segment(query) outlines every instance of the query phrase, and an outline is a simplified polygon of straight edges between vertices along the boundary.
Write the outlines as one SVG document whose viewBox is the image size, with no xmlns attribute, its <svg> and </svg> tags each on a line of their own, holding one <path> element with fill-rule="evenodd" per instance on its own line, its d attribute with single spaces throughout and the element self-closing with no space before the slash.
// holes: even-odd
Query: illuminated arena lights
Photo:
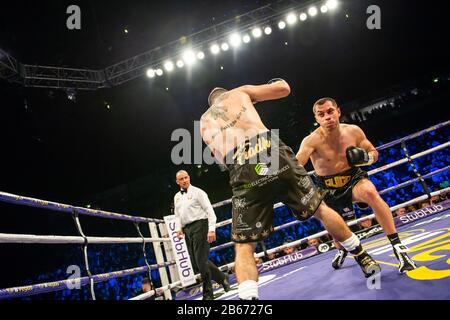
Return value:
<svg viewBox="0 0 450 320">
<path fill-rule="evenodd" d="M 169 72 L 173 71 L 174 69 L 174 65 L 172 61 L 166 61 L 164 64 L 164 69 Z"/>
<path fill-rule="evenodd" d="M 297 17 L 295 13 L 291 13 L 286 17 L 286 21 L 288 25 L 294 25 L 297 21 Z"/>
<path fill-rule="evenodd" d="M 183 68 L 184 66 L 184 62 L 182 60 L 178 60 L 176 63 L 177 67 L 179 68 Z"/>
<path fill-rule="evenodd" d="M 254 38 L 260 38 L 262 34 L 262 30 L 258 27 L 255 28 L 251 31 L 253 32 L 251 32 Z"/>
<path fill-rule="evenodd" d="M 232 47 L 236 48 L 240 46 L 242 42 L 241 36 L 237 33 L 233 33 L 229 38 L 229 42 Z"/>
<path fill-rule="evenodd" d="M 160 45 L 154 48 L 111 65 L 97 69 L 69 68 L 57 66 L 48 66 L 24 64 L 0 49 L 0 78 L 10 82 L 18 82 L 29 87 L 60 89 L 97 90 L 107 87 L 113 87 L 121 85 L 134 79 L 138 76 L 146 75 L 150 78 L 155 78 L 157 69 L 162 69 L 158 73 L 162 75 L 167 71 L 164 65 L 165 61 L 172 61 L 177 68 L 174 67 L 172 72 L 195 63 L 202 59 L 196 56 L 202 46 L 206 59 L 208 54 L 217 55 L 223 51 L 229 50 L 232 45 L 227 38 L 232 30 L 242 36 L 241 42 L 245 44 L 250 42 L 252 38 L 244 37 L 247 33 L 250 37 L 257 38 L 272 34 L 273 30 L 278 30 L 277 25 L 282 20 L 281 26 L 283 30 L 291 23 L 304 21 L 308 19 L 308 8 L 314 14 L 329 12 L 339 7 L 339 2 L 335 0 L 320 0 L 307 4 L 300 4 L 299 1 L 278 0 L 271 3 L 239 15 L 239 19 L 232 17 L 220 23 L 216 24 L 182 37 L 179 40 Z M 183 49 L 196 50 L 184 60 L 181 54 Z M 191 48 L 182 48 L 187 42 Z M 296 17 L 288 17 L 290 13 L 294 13 Z M 208 51 L 205 50 L 204 45 L 208 45 Z M 317 13 L 310 7 L 315 6 Z"/>
<path fill-rule="evenodd" d="M 308 10 L 308 14 L 312 17 L 316 16 L 318 12 L 317 8 L 314 5 L 312 8 L 311 6 Z"/>
<path fill-rule="evenodd" d="M 213 44 L 212 46 L 211 44 L 210 50 L 212 54 L 217 55 L 219 52 L 220 54 L 220 46 L 217 44 Z"/>
<path fill-rule="evenodd" d="M 154 69 L 148 69 L 146 73 L 147 77 L 152 78 L 154 78 L 156 73 Z"/>
<path fill-rule="evenodd" d="M 338 7 L 338 0 L 329 0 L 327 1 L 317 2 L 316 4 L 309 7 L 304 7 L 304 11 L 296 10 L 285 13 L 283 20 L 273 21 L 265 24 L 265 26 L 254 26 L 249 29 L 244 30 L 241 35 L 238 31 L 234 32 L 221 42 L 213 42 L 209 47 L 209 52 L 213 55 L 218 55 L 221 51 L 225 52 L 230 50 L 230 48 L 236 48 L 241 47 L 242 43 L 246 44 L 250 42 L 252 37 L 256 39 L 260 38 L 264 35 L 270 35 L 273 31 L 272 27 L 274 23 L 280 30 L 284 30 L 288 26 L 293 26 L 299 21 L 303 22 L 307 20 L 308 16 L 313 17 L 317 15 L 319 11 L 324 14 Z M 193 49 L 186 49 L 182 55 L 181 59 L 178 60 L 175 65 L 179 68 L 183 68 L 185 65 L 190 66 L 195 64 L 197 60 L 203 60 L 207 55 L 202 51 L 195 52 Z M 162 67 L 165 71 L 170 72 L 174 70 L 174 63 L 168 60 L 161 67 L 147 70 L 147 76 L 154 79 L 155 75 L 162 76 L 163 74 Z"/>
<path fill-rule="evenodd" d="M 191 50 L 189 49 L 183 52 L 182 58 L 186 65 L 193 65 L 196 61 L 196 57 L 195 53 Z"/>
<path fill-rule="evenodd" d="M 226 42 L 225 42 L 221 44 L 221 50 L 224 51 L 228 51 L 229 49 L 229 44 Z"/>
<path fill-rule="evenodd" d="M 205 55 L 203 51 L 199 51 L 196 56 L 198 60 L 203 60 L 205 57 Z"/>
<path fill-rule="evenodd" d="M 326 5 L 327 8 L 332 10 L 337 8 L 338 4 L 338 1 L 336 0 L 328 0 L 325 5 Z"/>
</svg>

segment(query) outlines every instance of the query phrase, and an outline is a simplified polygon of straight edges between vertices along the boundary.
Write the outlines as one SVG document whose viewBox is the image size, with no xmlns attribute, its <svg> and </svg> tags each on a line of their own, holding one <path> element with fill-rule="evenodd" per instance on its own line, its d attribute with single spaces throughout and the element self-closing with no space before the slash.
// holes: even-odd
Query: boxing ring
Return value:
<svg viewBox="0 0 450 320">
<path fill-rule="evenodd" d="M 380 263 L 382 269 L 378 287 L 368 285 L 355 261 L 347 258 L 342 268 L 335 271 L 331 266 L 331 261 L 334 255 L 334 251 L 318 254 L 311 250 L 306 249 L 294 254 L 287 258 L 279 258 L 281 267 L 274 267 L 272 263 L 266 263 L 260 266 L 259 293 L 260 298 L 266 300 L 405 300 L 450 299 L 450 261 L 448 253 L 450 249 L 450 201 L 446 200 L 443 204 L 425 209 L 432 217 L 428 219 L 418 220 L 398 227 L 398 232 L 404 244 L 410 246 L 410 256 L 420 267 L 403 275 L 398 274 L 397 260 L 392 252 L 392 247 L 383 233 L 362 242 L 372 257 Z M 237 290 L 226 293 L 218 289 L 218 300 L 238 300 Z M 417 213 L 404 216 L 416 219 Z M 396 219 L 396 225 L 402 224 Z M 198 296 L 194 299 L 202 299 Z"/>
<path fill-rule="evenodd" d="M 406 275 L 399 275 L 395 259 L 384 235 L 380 234 L 363 242 L 366 248 L 382 266 L 380 283 L 382 287 L 369 290 L 368 285 L 359 268 L 351 258 L 347 259 L 342 269 L 334 270 L 331 266 L 331 259 L 334 253 L 329 246 L 310 247 L 299 252 L 258 265 L 260 276 L 260 299 L 450 299 L 450 258 L 447 254 L 450 250 L 450 199 L 440 203 L 394 219 L 403 243 L 410 246 L 411 257 L 419 265 L 418 269 L 411 271 Z M 79 236 L 68 236 L 17 234 L 8 234 L 0 233 L 0 245 L 4 243 L 39 244 L 77 244 L 83 247 L 85 276 L 77 278 L 10 288 L 0 289 L 0 299 L 11 299 L 64 290 L 68 288 L 89 286 L 91 300 L 96 300 L 95 284 L 117 278 L 145 273 L 151 278 L 151 270 L 158 270 L 162 286 L 129 300 L 145 300 L 157 294 L 162 295 L 168 300 L 172 299 L 171 290 L 178 289 L 177 299 L 188 300 L 201 298 L 201 285 L 180 289 L 181 285 L 175 260 L 174 253 L 171 249 L 168 229 L 163 220 L 132 216 L 116 213 L 73 206 L 0 192 L 0 201 L 16 205 L 36 207 L 72 216 Z M 450 141 L 410 156 L 406 142 L 449 125 L 450 120 L 378 147 L 380 151 L 400 144 L 405 157 L 401 159 L 368 172 L 369 176 L 409 162 L 416 178 L 379 191 L 380 195 L 420 182 L 423 189 L 423 195 L 392 207 L 391 211 L 430 199 L 434 196 L 449 192 L 450 188 L 445 188 L 434 192 L 430 192 L 425 180 L 449 170 L 450 165 L 422 175 L 418 172 L 413 160 L 449 147 Z M 141 244 L 145 265 L 130 269 L 100 274 L 92 274 L 89 267 L 88 249 L 91 244 L 132 244 Z M 91 237 L 85 234 L 79 219 L 79 215 L 126 221 L 135 225 L 137 237 Z M 305 243 L 310 239 L 317 238 L 327 234 L 326 230 L 266 251 L 255 253 L 255 257 L 262 257 L 268 254 Z M 222 288 L 215 291 L 218 299 L 228 300 L 238 298 L 236 289 L 224 294 Z M 157 264 L 150 264 L 146 253 L 146 249 L 151 243 Z M 275 232 L 303 223 L 297 220 L 276 227 Z M 232 241 L 212 248 L 211 251 L 218 251 L 233 246 Z M 151 238 L 145 238 L 141 232 L 143 224 L 149 228 Z M 374 218 L 374 214 L 347 223 L 352 226 L 363 220 Z M 228 199 L 212 206 L 217 208 L 230 204 L 232 199 Z M 217 229 L 231 224 L 231 219 L 217 223 Z M 219 267 L 223 271 L 227 271 L 235 265 L 231 263 Z M 230 276 L 232 288 L 236 288 L 234 276 Z M 283 203 L 276 203 L 273 208 L 283 207 Z"/>
</svg>

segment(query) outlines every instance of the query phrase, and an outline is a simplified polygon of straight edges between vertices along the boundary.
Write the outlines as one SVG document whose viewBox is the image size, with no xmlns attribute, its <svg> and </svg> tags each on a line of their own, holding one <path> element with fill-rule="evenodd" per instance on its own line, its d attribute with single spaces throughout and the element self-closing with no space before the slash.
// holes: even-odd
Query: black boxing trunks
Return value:
<svg viewBox="0 0 450 320">
<path fill-rule="evenodd" d="M 324 200 L 327 205 L 339 213 L 343 218 L 346 221 L 354 220 L 356 218 L 354 208 L 353 210 L 352 191 L 354 186 L 360 181 L 368 178 L 367 172 L 358 167 L 354 167 L 338 174 L 327 176 L 322 176 L 314 175 L 317 180 L 317 184 L 322 193 L 324 193 Z M 363 209 L 367 208 L 367 204 L 360 203 L 359 206 Z"/>
<path fill-rule="evenodd" d="M 304 168 L 299 165 L 291 148 L 287 146 L 273 134 L 267 132 L 246 140 L 226 156 L 227 167 L 230 172 L 230 183 L 233 192 L 232 203 L 232 241 L 239 243 L 257 242 L 269 236 L 273 231 L 273 219 L 274 213 L 273 206 L 276 201 L 282 201 L 291 208 L 297 219 L 306 220 L 313 215 L 322 201 L 321 195 Z"/>
</svg>

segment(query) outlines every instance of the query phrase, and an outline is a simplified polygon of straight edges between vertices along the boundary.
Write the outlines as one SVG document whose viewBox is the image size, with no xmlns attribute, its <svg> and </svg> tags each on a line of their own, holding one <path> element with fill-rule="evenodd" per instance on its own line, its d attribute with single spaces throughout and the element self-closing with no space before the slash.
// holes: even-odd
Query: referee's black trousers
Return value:
<svg viewBox="0 0 450 320">
<path fill-rule="evenodd" d="M 216 265 L 209 260 L 209 254 L 210 246 L 207 240 L 208 228 L 208 220 L 206 219 L 196 221 L 185 226 L 183 229 L 188 250 L 195 273 L 200 272 L 203 282 L 203 297 L 213 297 L 213 289 L 211 280 L 213 280 L 220 284 L 222 284 L 225 278 L 225 274 L 220 271 Z"/>
</svg>

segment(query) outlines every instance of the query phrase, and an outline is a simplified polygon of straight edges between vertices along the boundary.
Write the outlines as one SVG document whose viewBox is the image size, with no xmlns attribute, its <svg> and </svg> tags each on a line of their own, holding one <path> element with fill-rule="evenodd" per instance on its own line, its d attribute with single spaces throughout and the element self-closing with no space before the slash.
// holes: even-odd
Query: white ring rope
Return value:
<svg viewBox="0 0 450 320">
<path fill-rule="evenodd" d="M 153 296 L 157 292 L 162 292 L 166 290 L 170 290 L 176 287 L 181 287 L 181 281 L 177 281 L 168 285 L 157 288 L 145 293 L 139 295 L 135 297 L 128 299 L 129 300 L 145 300 Z M 201 277 L 200 273 L 195 275 L 196 280 L 199 280 Z"/>
<path fill-rule="evenodd" d="M 368 172 L 369 176 L 380 172 L 408 162 L 408 161 L 409 160 L 406 158 L 399 160 Z M 410 157 L 413 160 L 417 158 L 422 157 L 429 154 L 447 147 L 450 145 L 450 141 L 448 141 L 448 142 L 427 150 L 416 154 Z"/>
<path fill-rule="evenodd" d="M 143 222 L 148 223 L 152 222 L 157 223 L 163 223 L 164 221 L 160 219 L 156 219 L 122 214 L 100 210 L 97 210 L 80 207 L 77 207 L 65 204 L 49 201 L 22 196 L 4 192 L 0 192 L 0 201 L 8 203 L 16 204 L 26 206 L 41 208 L 53 211 L 62 212 L 73 214 L 75 212 L 82 215 L 104 218 L 137 222 Z"/>
<path fill-rule="evenodd" d="M 86 277 L 43 283 L 25 286 L 2 289 L 0 289 L 0 299 L 4 298 L 5 295 L 12 295 L 16 294 L 18 297 L 22 293 L 23 296 L 27 296 L 36 294 L 52 292 L 64 290 L 75 285 L 84 286 L 88 285 L 89 277 Z M 95 275 L 92 275 L 94 283 L 106 282 L 107 280 L 119 278 L 136 274 L 147 272 L 149 268 L 152 270 L 173 265 L 177 263 L 174 260 L 160 264 L 155 264 L 148 266 L 150 267 L 144 266 L 134 268 Z M 30 294 L 25 294 L 28 292 L 33 292 Z"/>
<path fill-rule="evenodd" d="M 16 243 L 39 244 L 82 244 L 85 242 L 83 237 L 79 236 L 66 236 L 44 235 L 15 234 L 8 234 L 0 233 L 0 243 Z M 86 237 L 89 244 L 127 244 L 138 243 L 142 244 L 144 238 L 130 238 L 108 237 Z M 170 242 L 171 240 L 167 238 L 145 238 L 145 242 Z"/>
</svg>

